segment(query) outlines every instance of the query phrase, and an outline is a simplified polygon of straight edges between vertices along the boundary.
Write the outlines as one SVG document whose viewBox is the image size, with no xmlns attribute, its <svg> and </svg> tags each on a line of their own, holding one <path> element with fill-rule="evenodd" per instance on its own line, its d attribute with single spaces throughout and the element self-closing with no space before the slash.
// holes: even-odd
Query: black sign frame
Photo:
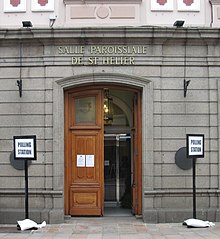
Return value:
<svg viewBox="0 0 220 239">
<path fill-rule="evenodd" d="M 187 134 L 186 137 L 186 145 L 187 153 L 186 157 L 189 158 L 204 158 L 204 149 L 205 145 L 203 144 L 205 144 L 204 139 L 204 134 Z M 199 149 L 200 147 L 201 151 L 195 152 L 192 153 L 190 150 L 192 147 L 191 148 L 192 143 L 189 141 L 194 140 L 199 140 L 197 139 L 201 140 L 201 145 L 196 145 L 198 144 L 192 145 L 195 146 L 195 149 Z"/>
<path fill-rule="evenodd" d="M 13 137 L 14 149 L 14 159 L 17 160 L 25 159 L 26 160 L 37 160 L 36 147 L 36 135 L 26 135 L 24 136 L 15 136 Z M 19 143 L 25 143 L 29 142 L 31 145 L 31 150 L 33 150 L 33 154 L 29 155 L 21 154 L 19 157 L 17 153 L 18 151 L 18 147 L 17 143 L 21 142 Z"/>
</svg>

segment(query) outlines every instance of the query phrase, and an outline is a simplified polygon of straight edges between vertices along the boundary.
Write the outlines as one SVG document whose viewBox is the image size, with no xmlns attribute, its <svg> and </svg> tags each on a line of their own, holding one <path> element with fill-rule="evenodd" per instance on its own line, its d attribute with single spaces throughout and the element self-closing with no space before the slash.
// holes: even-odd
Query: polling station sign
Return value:
<svg viewBox="0 0 220 239">
<path fill-rule="evenodd" d="M 14 159 L 23 159 L 36 160 L 36 136 L 34 135 L 27 135 L 25 136 L 15 136 L 13 137 L 14 147 Z"/>
<path fill-rule="evenodd" d="M 187 148 L 187 158 L 204 158 L 204 135 L 202 134 L 187 134 L 186 140 Z"/>
</svg>

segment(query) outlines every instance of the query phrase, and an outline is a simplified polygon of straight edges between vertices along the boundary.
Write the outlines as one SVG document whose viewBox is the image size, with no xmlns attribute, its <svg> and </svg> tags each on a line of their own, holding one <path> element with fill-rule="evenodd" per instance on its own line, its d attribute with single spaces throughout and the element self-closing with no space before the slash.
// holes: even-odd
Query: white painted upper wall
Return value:
<svg viewBox="0 0 220 239">
<path fill-rule="evenodd" d="M 0 0 L 0 28 L 18 28 L 22 27 L 22 21 L 31 21 L 34 27 L 52 27 L 57 28 L 62 27 L 83 27 L 98 26 L 102 27 L 111 26 L 173 26 L 173 23 L 177 20 L 184 20 L 185 22 L 184 26 L 197 27 L 220 27 L 220 0 Z"/>
</svg>

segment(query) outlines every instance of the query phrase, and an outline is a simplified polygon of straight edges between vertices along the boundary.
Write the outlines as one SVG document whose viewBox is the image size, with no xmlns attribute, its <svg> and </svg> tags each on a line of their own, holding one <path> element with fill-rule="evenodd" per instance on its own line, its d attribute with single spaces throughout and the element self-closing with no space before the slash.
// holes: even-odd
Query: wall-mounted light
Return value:
<svg viewBox="0 0 220 239">
<path fill-rule="evenodd" d="M 50 21 L 49 24 L 50 27 L 54 27 L 53 26 L 55 22 L 57 17 L 56 15 L 50 15 L 49 20 Z"/>
<path fill-rule="evenodd" d="M 109 94 L 109 90 L 107 89 L 105 89 L 104 92 L 104 104 L 103 108 L 104 112 L 104 124 L 107 125 L 111 125 L 113 121 L 113 106 L 112 104 L 113 100 L 110 96 Z"/>
<path fill-rule="evenodd" d="M 22 21 L 22 26 L 27 28 L 32 27 L 34 26 L 32 24 L 31 21 Z"/>
<path fill-rule="evenodd" d="M 190 82 L 190 80 L 186 81 L 184 78 L 184 97 L 186 97 L 187 89 Z"/>
<path fill-rule="evenodd" d="M 19 96 L 22 97 L 22 80 L 20 79 L 21 80 L 17 80 L 17 84 L 19 91 Z"/>
<path fill-rule="evenodd" d="M 174 22 L 173 26 L 179 27 L 183 27 L 185 21 L 181 20 L 178 20 Z"/>
</svg>

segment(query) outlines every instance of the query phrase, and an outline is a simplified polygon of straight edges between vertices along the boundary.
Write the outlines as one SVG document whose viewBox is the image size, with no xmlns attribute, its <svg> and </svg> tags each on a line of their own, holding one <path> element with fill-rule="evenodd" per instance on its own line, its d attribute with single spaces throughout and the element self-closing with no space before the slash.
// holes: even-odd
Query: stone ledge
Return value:
<svg viewBox="0 0 220 239">
<path fill-rule="evenodd" d="M 61 39 L 64 44 L 79 44 L 79 39 L 83 38 L 83 39 L 87 38 L 96 39 L 96 41 L 100 38 L 107 41 L 112 42 L 112 39 L 118 39 L 122 41 L 126 38 L 128 40 L 134 40 L 140 44 L 142 43 L 147 44 L 151 43 L 153 38 L 155 44 L 162 44 L 169 39 L 169 44 L 172 44 L 174 40 L 182 40 L 183 44 L 186 40 L 192 40 L 192 43 L 201 44 L 207 44 L 207 43 L 216 45 L 219 40 L 219 28 L 190 28 L 190 27 L 178 29 L 169 27 L 155 27 L 143 26 L 141 27 L 113 27 L 75 28 L 63 28 L 65 29 L 58 28 L 54 29 L 42 28 L 33 28 L 29 30 L 21 28 L 19 29 L 0 29 L 0 41 L 11 40 L 17 41 L 25 39 L 35 41 L 39 44 L 38 38 L 42 40 L 41 44 L 48 44 L 51 40 L 53 43 L 59 42 L 59 44 Z M 13 42 L 9 42 L 10 44 Z"/>
<path fill-rule="evenodd" d="M 192 210 L 188 209 L 181 209 L 177 208 L 173 209 L 163 209 L 157 208 L 159 209 L 152 209 L 144 210 L 143 215 L 143 219 L 145 223 L 181 223 L 185 220 L 193 217 L 193 213 Z M 215 222 L 220 220 L 219 211 L 220 210 L 209 208 L 207 209 L 198 209 L 197 212 L 197 218 L 203 220 L 207 220 Z"/>
<path fill-rule="evenodd" d="M 63 191 L 51 190 L 30 190 L 29 189 L 28 194 L 34 196 L 32 195 L 36 195 L 53 196 L 63 196 Z M 25 193 L 25 191 L 24 190 L 20 190 L 14 189 L 16 190 L 0 190 L 0 196 L 5 196 L 12 195 L 10 196 L 24 195 Z"/>
<path fill-rule="evenodd" d="M 179 195 L 192 195 L 192 190 L 151 190 L 146 190 L 148 191 L 144 191 L 144 196 L 161 196 L 168 195 L 172 196 Z M 214 194 L 216 195 L 220 194 L 220 190 L 216 189 L 211 189 L 203 190 L 197 189 L 196 192 L 196 194 L 201 195 L 206 195 L 206 194 L 210 195 Z"/>
</svg>

